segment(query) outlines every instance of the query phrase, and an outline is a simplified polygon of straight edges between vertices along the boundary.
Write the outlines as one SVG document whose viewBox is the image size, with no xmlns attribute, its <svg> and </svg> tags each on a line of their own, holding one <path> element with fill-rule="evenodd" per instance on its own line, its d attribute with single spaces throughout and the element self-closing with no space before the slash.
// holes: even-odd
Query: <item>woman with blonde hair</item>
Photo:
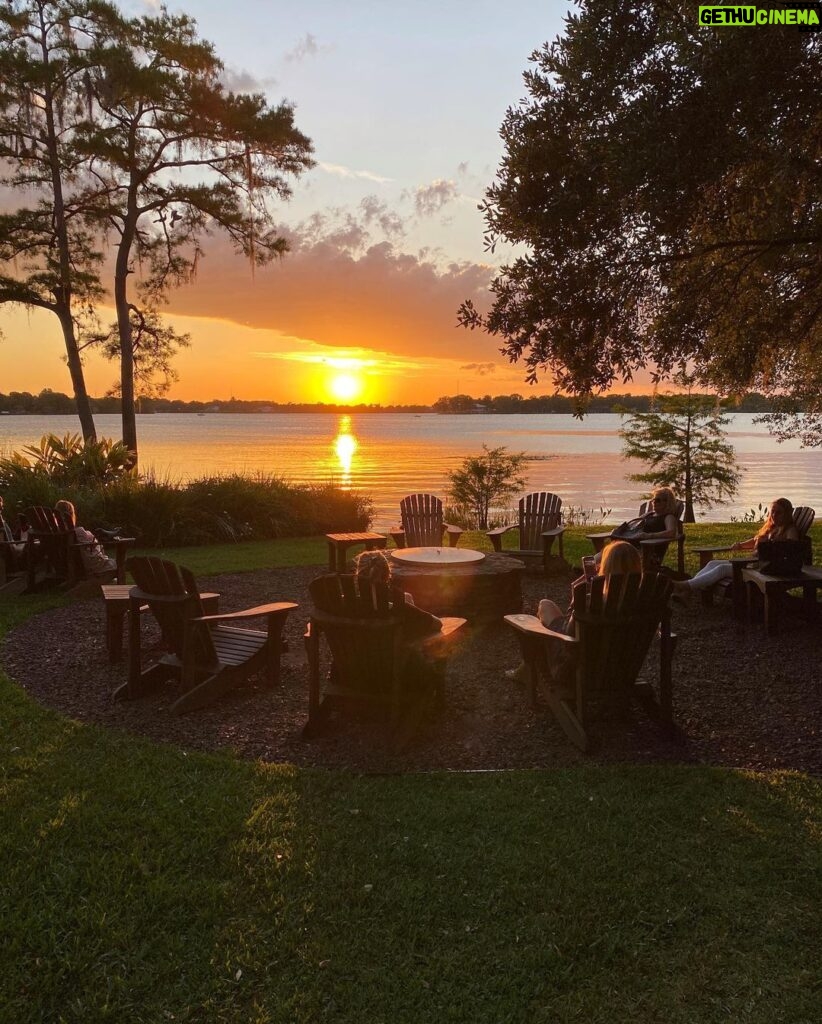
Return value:
<svg viewBox="0 0 822 1024">
<path fill-rule="evenodd" d="M 642 561 L 638 550 L 631 544 L 625 541 L 615 540 L 603 550 L 597 574 L 605 577 L 603 592 L 607 592 L 610 577 L 642 573 Z M 554 600 L 542 598 L 538 607 L 538 616 L 542 625 L 554 631 L 573 636 L 575 632 L 573 612 L 571 606 L 564 614 Z M 506 678 L 522 681 L 526 675 L 526 667 L 524 661 L 517 668 L 506 671 Z M 579 581 L 574 581 L 572 587 Z"/>
<path fill-rule="evenodd" d="M 650 499 L 651 511 L 647 514 L 642 528 L 643 536 L 637 539 L 675 540 L 679 533 L 679 521 L 676 514 L 677 499 L 671 487 L 658 487 L 653 490 Z"/>
<path fill-rule="evenodd" d="M 107 556 L 103 547 L 95 536 L 89 531 L 77 524 L 77 516 L 74 504 L 70 500 L 62 499 L 55 502 L 55 511 L 60 513 L 73 530 L 76 540 L 81 546 L 80 552 L 85 571 L 91 576 L 98 576 L 107 575 L 116 571 L 116 562 Z"/>
<path fill-rule="evenodd" d="M 782 497 L 774 500 L 770 507 L 768 515 L 763 525 L 755 535 L 743 541 L 735 543 L 731 546 L 730 551 L 755 551 L 761 540 L 777 541 L 798 540 L 800 535 L 793 521 L 793 505 L 787 498 Z M 723 580 L 732 578 L 733 572 L 731 562 L 727 560 L 712 560 L 689 580 L 675 582 L 673 588 L 673 596 L 686 600 L 696 591 L 706 590 Z"/>
</svg>

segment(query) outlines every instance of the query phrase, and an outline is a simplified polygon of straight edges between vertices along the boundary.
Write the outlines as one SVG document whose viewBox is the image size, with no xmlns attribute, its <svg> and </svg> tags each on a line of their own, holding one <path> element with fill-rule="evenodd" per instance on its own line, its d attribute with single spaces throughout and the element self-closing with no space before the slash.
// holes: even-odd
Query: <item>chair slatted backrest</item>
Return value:
<svg viewBox="0 0 822 1024">
<path fill-rule="evenodd" d="M 682 523 L 685 510 L 685 502 L 681 500 L 677 500 L 676 502 L 674 514 L 679 522 Z M 639 509 L 638 515 L 643 516 L 653 512 L 653 507 L 652 502 L 649 500 L 641 503 Z"/>
<path fill-rule="evenodd" d="M 685 510 L 685 502 L 679 498 L 675 504 L 674 514 L 678 522 L 678 536 L 676 540 L 677 548 L 677 568 L 680 573 L 684 573 L 684 548 L 685 534 L 683 521 Z M 653 503 L 649 500 L 641 503 L 639 509 L 639 516 L 644 516 L 653 513 Z M 660 562 L 664 560 L 664 555 L 667 550 L 666 545 L 659 560 Z"/>
<path fill-rule="evenodd" d="M 579 641 L 577 675 L 587 694 L 618 693 L 633 684 L 644 663 L 650 644 L 661 624 L 668 621 L 668 607 L 672 583 L 662 574 L 646 573 L 641 576 L 634 574 L 609 576 L 607 591 L 604 577 L 596 577 L 591 581 L 590 592 L 584 580 L 573 587 L 573 607 L 576 636 Z"/>
<path fill-rule="evenodd" d="M 814 522 L 815 518 L 815 509 L 805 506 L 796 506 L 793 511 L 793 522 L 800 536 L 803 537 L 808 533 Z"/>
<path fill-rule="evenodd" d="M 29 525 L 29 534 L 32 545 L 36 540 L 39 552 L 45 559 L 56 576 L 65 579 L 85 575 L 79 549 L 74 547 L 74 531 L 68 520 L 59 512 L 52 508 L 41 506 L 32 506 L 25 510 L 24 515 Z"/>
<path fill-rule="evenodd" d="M 421 493 L 408 495 L 401 500 L 400 505 L 401 520 L 407 547 L 429 546 L 441 546 L 443 536 L 443 510 L 441 500 L 434 495 Z"/>
<path fill-rule="evenodd" d="M 809 565 L 813 564 L 813 554 L 812 541 L 809 535 L 809 531 L 813 524 L 815 519 L 815 510 L 807 506 L 796 506 L 793 511 L 793 522 L 796 528 L 800 538 L 804 543 L 804 564 Z"/>
<path fill-rule="evenodd" d="M 562 499 L 550 492 L 533 492 L 519 500 L 518 513 L 520 537 L 520 547 L 523 551 L 542 550 L 542 533 L 560 526 Z"/>
<path fill-rule="evenodd" d="M 313 606 L 312 618 L 320 625 L 332 654 L 336 685 L 361 693 L 365 692 L 378 696 L 389 694 L 393 676 L 395 641 L 401 627 L 401 618 L 393 612 L 393 602 L 403 600 L 403 595 L 388 584 L 360 583 L 353 574 L 326 574 L 310 582 L 309 591 Z"/>
<path fill-rule="evenodd" d="M 151 556 L 133 556 L 127 560 L 126 567 L 158 623 L 165 646 L 182 660 L 186 638 L 186 621 L 204 614 L 196 582 L 190 571 L 169 561 Z M 218 660 L 208 629 L 198 629 L 190 641 L 196 644 L 195 659 L 196 664 L 214 664 Z"/>
</svg>

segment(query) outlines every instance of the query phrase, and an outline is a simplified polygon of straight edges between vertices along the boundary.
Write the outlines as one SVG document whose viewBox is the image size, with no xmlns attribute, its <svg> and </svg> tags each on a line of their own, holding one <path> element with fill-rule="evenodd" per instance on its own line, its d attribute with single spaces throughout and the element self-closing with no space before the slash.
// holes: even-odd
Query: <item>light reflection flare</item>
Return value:
<svg viewBox="0 0 822 1024">
<path fill-rule="evenodd" d="M 358 441 L 351 431 L 351 417 L 345 414 L 339 421 L 338 434 L 333 443 L 334 451 L 340 465 L 342 477 L 342 486 L 350 485 L 353 457 L 359 446 Z"/>
</svg>

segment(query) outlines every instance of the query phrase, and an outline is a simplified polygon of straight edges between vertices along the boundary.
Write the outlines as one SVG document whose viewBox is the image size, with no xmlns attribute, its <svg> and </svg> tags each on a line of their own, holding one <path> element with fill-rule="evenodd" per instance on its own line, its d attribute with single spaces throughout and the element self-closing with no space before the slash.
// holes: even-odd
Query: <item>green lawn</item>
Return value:
<svg viewBox="0 0 822 1024">
<path fill-rule="evenodd" d="M 754 774 L 699 767 L 588 766 L 559 771 L 369 777 L 241 762 L 225 756 L 198 755 L 73 723 L 35 705 L 0 673 L 0 921 L 0 1024 L 55 1022 L 254 1022 L 565 1022 L 817 1022 L 819 1002 L 817 941 L 822 901 L 820 781 L 794 773 Z M 171 551 L 200 573 L 325 558 L 322 539 Z M 40 598 L 0 606 L 3 629 L 47 603 Z M 569 535 L 570 555 L 584 551 L 582 540 Z"/>
<path fill-rule="evenodd" d="M 290 538 L 242 543 L 154 550 L 146 552 L 180 562 L 198 574 L 309 564 L 325 565 L 327 561 L 327 546 L 323 537 L 296 539 Z M 698 557 L 688 552 L 691 548 L 731 543 L 751 536 L 757 529 L 750 524 L 697 524 L 686 525 L 686 569 L 694 573 L 698 567 Z M 602 532 L 609 527 L 571 527 L 566 529 L 564 540 L 565 557 L 577 567 L 583 554 L 591 554 L 592 548 L 585 533 Z M 490 551 L 492 547 L 484 533 L 467 531 L 460 538 L 459 547 Z M 817 565 L 822 561 L 822 522 L 811 529 Z M 518 534 L 513 531 L 503 537 L 503 546 L 511 549 L 517 548 Z M 672 546 L 667 555 L 668 564 L 674 564 L 676 555 Z"/>
</svg>

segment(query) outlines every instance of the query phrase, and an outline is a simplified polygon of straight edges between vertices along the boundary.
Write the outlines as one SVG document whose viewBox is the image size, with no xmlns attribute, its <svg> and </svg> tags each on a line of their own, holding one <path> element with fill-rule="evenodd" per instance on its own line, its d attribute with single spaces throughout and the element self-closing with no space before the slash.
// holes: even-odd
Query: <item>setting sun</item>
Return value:
<svg viewBox="0 0 822 1024">
<path fill-rule="evenodd" d="M 350 401 L 359 396 L 363 388 L 362 380 L 358 377 L 350 373 L 342 373 L 335 376 L 330 383 L 330 390 L 334 398 L 340 401 Z"/>
</svg>

